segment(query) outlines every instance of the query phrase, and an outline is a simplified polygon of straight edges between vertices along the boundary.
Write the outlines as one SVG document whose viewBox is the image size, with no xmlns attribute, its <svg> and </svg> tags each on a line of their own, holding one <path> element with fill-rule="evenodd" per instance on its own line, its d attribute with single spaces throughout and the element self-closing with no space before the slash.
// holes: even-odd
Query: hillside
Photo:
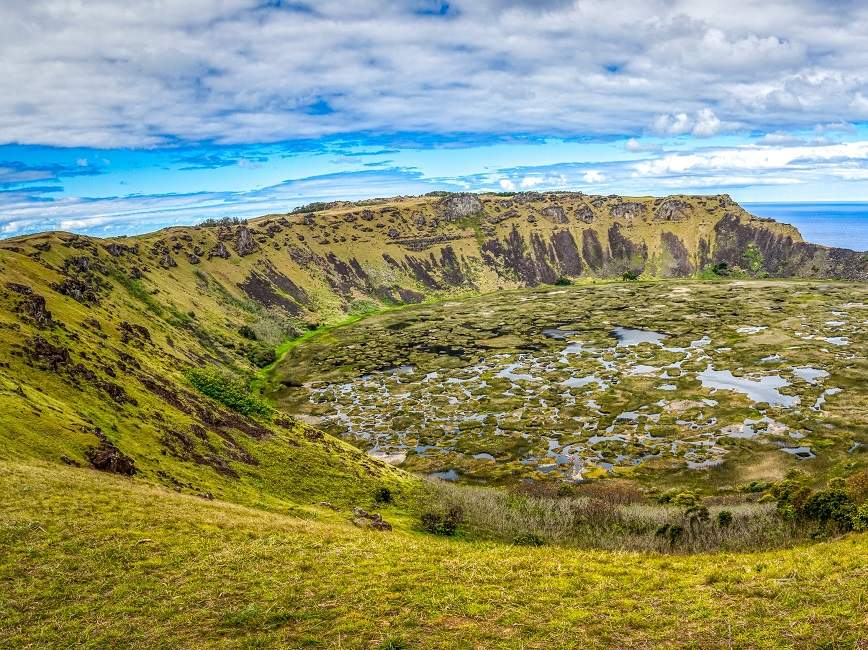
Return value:
<svg viewBox="0 0 868 650">
<path fill-rule="evenodd" d="M 807 313 L 820 323 L 842 304 L 840 332 L 853 346 L 816 351 L 819 333 L 767 332 L 760 340 L 793 350 L 793 362 L 824 367 L 847 393 L 827 406 L 828 423 L 810 407 L 821 385 L 801 384 L 804 418 L 785 420 L 810 432 L 804 442 L 823 450 L 811 485 L 864 470 L 865 403 L 859 385 L 866 369 L 859 355 L 862 295 L 849 280 L 868 280 L 868 259 L 861 253 L 804 243 L 794 227 L 752 217 L 727 197 L 619 198 L 556 193 L 504 195 L 451 194 L 308 206 L 294 213 L 179 227 L 133 237 L 103 239 L 54 231 L 0 241 L 0 487 L 4 495 L 0 536 L 0 647 L 110 646 L 182 647 L 263 645 L 361 647 L 542 647 L 575 642 L 593 646 L 752 647 L 852 646 L 861 638 L 865 535 L 857 533 L 812 546 L 783 523 L 782 542 L 760 529 L 756 546 L 738 539 L 729 548 L 779 548 L 762 552 L 670 556 L 552 546 L 516 545 L 469 533 L 448 540 L 419 529 L 423 481 L 308 423 L 314 420 L 269 399 L 326 376 L 311 360 L 319 354 L 339 378 L 426 359 L 454 369 L 459 359 L 520 348 L 537 352 L 557 341 L 537 330 L 569 321 L 581 329 L 592 312 L 603 321 L 654 295 L 654 318 L 668 318 L 667 332 L 688 342 L 703 327 L 720 338 L 720 358 L 743 367 L 761 349 L 734 331 L 718 332 L 723 321 L 739 319 L 733 291 L 751 302 L 750 318 L 777 313 L 798 331 Z M 682 478 L 707 496 L 724 480 L 780 479 L 802 460 L 752 441 L 740 441 L 732 456 L 747 462 L 736 474 L 682 472 Z M 626 379 L 607 406 L 614 414 L 653 391 L 650 378 Z M 522 292 L 564 297 L 521 314 L 509 305 Z M 774 508 L 750 494 L 744 521 L 762 522 Z M 643 523 L 642 539 L 680 553 L 652 524 Z M 369 530 L 379 521 L 353 508 L 382 512 L 394 531 Z M 748 404 L 727 405 L 731 417 L 752 417 Z M 753 277 L 812 278 L 792 283 L 753 281 Z M 527 287 L 573 283 L 575 294 L 550 287 L 528 292 Z M 463 297 L 492 294 L 446 314 Z M 528 415 L 514 426 L 545 427 Z M 339 327 L 372 315 L 355 330 Z M 749 281 L 720 282 L 722 273 Z M 677 365 L 673 350 L 658 352 Z M 596 283 L 611 290 L 595 297 Z"/>
<path fill-rule="evenodd" d="M 866 278 L 868 262 L 861 254 L 803 243 L 793 227 L 751 217 L 725 196 L 622 199 L 571 194 L 520 194 L 508 196 L 458 194 L 323 205 L 288 215 L 272 215 L 247 222 L 172 228 L 142 236 L 104 239 L 54 232 L 0 241 L 0 347 L 2 354 L 0 405 L 5 415 L 3 458 L 40 458 L 87 465 L 91 448 L 132 458 L 137 474 L 183 491 L 255 501 L 303 493 L 309 481 L 339 493 L 359 475 L 378 481 L 402 480 L 396 473 L 347 446 L 278 414 L 270 422 L 241 417 L 197 393 L 182 375 L 191 368 L 213 364 L 250 379 L 274 358 L 274 348 L 317 327 L 382 308 L 444 296 L 555 282 L 561 277 L 609 277 L 631 272 L 651 277 L 689 275 L 710 264 L 745 265 L 744 252 L 755 243 L 763 271 L 773 275 Z M 288 466 L 295 469 L 276 475 L 270 468 Z"/>
<path fill-rule="evenodd" d="M 143 484 L 76 469 L 26 466 L 0 462 L 0 490 L 4 495 L 4 525 L 0 530 L 0 647 L 97 647 L 199 648 L 203 647 L 484 648 L 614 647 L 754 648 L 857 647 L 864 634 L 865 535 L 786 551 L 678 557 L 516 546 L 445 539 L 402 531 L 386 534 L 357 530 L 326 510 L 318 520 L 302 519 L 216 501 L 210 503 Z"/>
</svg>

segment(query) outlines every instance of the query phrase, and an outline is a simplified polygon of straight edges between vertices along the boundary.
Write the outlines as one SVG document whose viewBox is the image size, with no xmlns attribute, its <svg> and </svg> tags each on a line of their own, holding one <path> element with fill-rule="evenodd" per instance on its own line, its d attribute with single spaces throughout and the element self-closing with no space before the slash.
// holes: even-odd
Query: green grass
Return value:
<svg viewBox="0 0 868 650">
<path fill-rule="evenodd" d="M 622 552 L 582 551 L 443 539 L 412 531 L 398 518 L 395 532 L 366 532 L 347 524 L 349 512 L 324 509 L 301 518 L 178 494 L 135 480 L 125 480 L 82 469 L 2 462 L 0 476 L 4 515 L 0 538 L 0 647 L 112 647 L 187 648 L 312 647 L 381 648 L 391 642 L 414 648 L 518 648 L 583 647 L 752 648 L 855 647 L 865 633 L 868 536 L 858 535 L 788 551 L 670 557 Z"/>
</svg>

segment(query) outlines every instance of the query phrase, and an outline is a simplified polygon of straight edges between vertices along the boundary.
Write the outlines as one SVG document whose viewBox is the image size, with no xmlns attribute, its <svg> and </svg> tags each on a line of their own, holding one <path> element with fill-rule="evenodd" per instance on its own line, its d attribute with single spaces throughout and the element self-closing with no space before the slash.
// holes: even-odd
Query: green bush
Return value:
<svg viewBox="0 0 868 650">
<path fill-rule="evenodd" d="M 541 546 L 545 545 L 545 540 L 539 536 L 531 532 L 525 532 L 516 536 L 513 541 L 515 545 L 528 546 Z"/>
<path fill-rule="evenodd" d="M 262 369 L 275 361 L 277 357 L 274 349 L 266 346 L 256 346 L 250 349 L 247 356 L 253 364 Z"/>
<path fill-rule="evenodd" d="M 422 527 L 427 532 L 438 535 L 451 536 L 457 532 L 458 527 L 463 520 L 463 512 L 460 507 L 453 505 L 443 510 L 426 511 L 422 513 L 420 519 Z"/>
<path fill-rule="evenodd" d="M 858 507 L 852 518 L 852 526 L 853 530 L 861 532 L 868 531 L 868 502 Z"/>
<path fill-rule="evenodd" d="M 559 276 L 553 285 L 558 286 L 568 286 L 572 285 L 572 281 L 568 278 L 563 276 Z"/>
<path fill-rule="evenodd" d="M 257 336 L 254 330 L 250 326 L 246 325 L 242 325 L 239 329 L 238 333 L 244 338 L 251 340 L 257 340 Z"/>
<path fill-rule="evenodd" d="M 393 502 L 393 495 L 390 488 L 384 486 L 379 488 L 375 491 L 374 498 L 375 502 L 379 504 L 388 504 Z"/>
<path fill-rule="evenodd" d="M 187 380 L 201 393 L 223 404 L 231 409 L 248 416 L 257 416 L 269 420 L 273 414 L 273 409 L 267 402 L 257 395 L 251 394 L 247 383 L 232 375 L 221 371 L 213 366 L 201 368 L 193 368 L 186 373 Z"/>
<path fill-rule="evenodd" d="M 728 527 L 732 523 L 733 519 L 733 515 L 731 511 L 725 510 L 721 510 L 717 516 L 717 522 L 719 526 L 724 527 Z"/>
</svg>

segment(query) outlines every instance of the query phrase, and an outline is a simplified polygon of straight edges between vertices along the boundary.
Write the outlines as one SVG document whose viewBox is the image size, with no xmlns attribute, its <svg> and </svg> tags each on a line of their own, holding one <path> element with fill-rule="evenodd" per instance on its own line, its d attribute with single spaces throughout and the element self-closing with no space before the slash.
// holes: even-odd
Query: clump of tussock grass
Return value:
<svg viewBox="0 0 868 650">
<path fill-rule="evenodd" d="M 495 540 L 518 544 L 550 544 L 587 548 L 676 553 L 769 549 L 789 545 L 805 537 L 797 526 L 779 515 L 771 503 L 743 503 L 722 507 L 697 504 L 688 508 L 649 502 L 636 489 L 623 485 L 607 486 L 603 483 L 557 489 L 538 488 L 506 490 L 453 484 L 441 481 L 431 481 L 426 487 L 420 501 L 420 519 L 427 522 L 431 513 L 453 511 L 462 512 L 460 527 L 461 534 L 471 538 Z"/>
</svg>

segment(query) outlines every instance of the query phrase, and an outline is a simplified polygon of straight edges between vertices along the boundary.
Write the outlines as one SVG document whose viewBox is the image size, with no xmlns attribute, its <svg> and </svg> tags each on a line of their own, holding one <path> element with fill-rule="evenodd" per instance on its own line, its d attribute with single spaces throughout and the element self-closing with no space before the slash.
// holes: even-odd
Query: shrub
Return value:
<svg viewBox="0 0 868 650">
<path fill-rule="evenodd" d="M 239 335 L 245 338 L 253 341 L 257 340 L 257 336 L 253 329 L 247 325 L 242 325 L 238 331 Z"/>
<path fill-rule="evenodd" d="M 273 410 L 269 404 L 259 396 L 251 394 L 247 383 L 213 366 L 201 368 L 193 368 L 186 373 L 187 380 L 201 393 L 244 415 L 270 419 L 273 414 Z"/>
<path fill-rule="evenodd" d="M 525 532 L 516 536 L 513 541 L 514 545 L 529 546 L 541 546 L 545 545 L 545 540 L 533 533 L 529 532 Z"/>
<path fill-rule="evenodd" d="M 868 502 L 858 507 L 852 517 L 852 529 L 859 532 L 868 531 Z"/>
<path fill-rule="evenodd" d="M 856 507 L 845 490 L 837 487 L 833 487 L 815 492 L 805 500 L 800 513 L 805 517 L 816 521 L 823 527 L 832 521 L 840 531 L 848 531 L 852 529 L 854 519 L 857 513 Z"/>
<path fill-rule="evenodd" d="M 275 361 L 277 357 L 274 349 L 266 346 L 256 346 L 249 351 L 247 356 L 251 362 L 259 368 L 263 368 L 269 365 Z"/>
<path fill-rule="evenodd" d="M 623 280 L 628 281 L 633 281 L 638 280 L 639 276 L 640 276 L 640 272 L 633 270 L 627 270 L 622 275 Z"/>
<path fill-rule="evenodd" d="M 572 281 L 570 279 L 563 276 L 559 276 L 553 285 L 558 286 L 568 286 L 572 285 Z"/>
<path fill-rule="evenodd" d="M 457 531 L 458 527 L 463 520 L 463 513 L 460 507 L 455 505 L 451 505 L 442 510 L 422 512 L 420 519 L 423 530 L 433 534 L 447 536 L 453 536 Z"/>
<path fill-rule="evenodd" d="M 717 515 L 717 522 L 719 526 L 724 527 L 728 527 L 732 523 L 733 519 L 733 515 L 731 511 L 725 510 L 721 510 Z"/>
<path fill-rule="evenodd" d="M 387 487 L 383 486 L 376 489 L 374 496 L 375 502 L 379 504 L 388 504 L 393 502 L 393 496 L 391 490 Z"/>
<path fill-rule="evenodd" d="M 699 498 L 693 491 L 686 490 L 677 494 L 671 499 L 671 503 L 676 506 L 691 508 L 699 503 Z"/>
</svg>

